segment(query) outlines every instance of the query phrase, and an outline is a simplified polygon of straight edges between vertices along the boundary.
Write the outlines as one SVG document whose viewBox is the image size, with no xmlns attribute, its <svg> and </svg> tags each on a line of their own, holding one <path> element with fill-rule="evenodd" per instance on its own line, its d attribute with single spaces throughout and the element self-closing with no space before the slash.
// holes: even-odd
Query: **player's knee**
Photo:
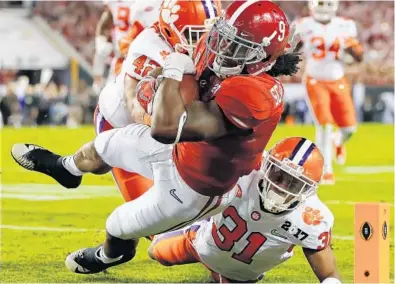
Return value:
<svg viewBox="0 0 395 284">
<path fill-rule="evenodd" d="M 120 206 L 113 211 L 107 219 L 106 224 L 106 231 L 112 236 L 121 239 L 126 240 L 131 239 L 130 235 L 126 234 L 124 231 L 119 212 L 120 210 Z"/>
<path fill-rule="evenodd" d="M 93 142 L 89 142 L 82 146 L 78 152 L 74 155 L 75 162 L 77 166 L 81 171 L 86 172 L 96 173 L 97 170 L 98 172 L 99 173 L 106 173 L 102 171 L 107 166 L 97 153 L 94 147 Z"/>
</svg>

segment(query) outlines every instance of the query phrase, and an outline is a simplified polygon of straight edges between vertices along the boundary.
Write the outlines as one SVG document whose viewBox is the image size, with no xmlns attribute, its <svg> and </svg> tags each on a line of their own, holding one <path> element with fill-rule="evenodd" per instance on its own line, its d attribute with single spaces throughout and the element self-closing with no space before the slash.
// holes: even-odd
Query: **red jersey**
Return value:
<svg viewBox="0 0 395 284">
<path fill-rule="evenodd" d="M 277 125 L 280 120 L 283 109 L 282 99 L 283 95 L 283 88 L 280 82 L 266 74 L 258 76 L 238 76 L 232 77 L 211 86 L 211 91 L 215 96 L 215 100 L 229 121 L 241 129 L 251 129 L 251 134 L 224 137 L 210 142 L 186 142 L 176 144 L 173 151 L 173 158 L 180 176 L 194 190 L 204 195 L 215 196 L 221 195 L 231 190 L 241 176 L 249 174 L 253 170 L 259 167 L 263 152 Z"/>
</svg>

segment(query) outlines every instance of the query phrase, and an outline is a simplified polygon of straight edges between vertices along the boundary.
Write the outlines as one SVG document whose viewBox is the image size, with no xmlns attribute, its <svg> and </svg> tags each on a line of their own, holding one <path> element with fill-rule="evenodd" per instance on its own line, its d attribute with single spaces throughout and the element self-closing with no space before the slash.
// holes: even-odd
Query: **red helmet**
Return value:
<svg viewBox="0 0 395 284">
<path fill-rule="evenodd" d="M 206 58 L 209 67 L 215 72 L 220 75 L 236 75 L 241 73 L 246 66 L 249 74 L 255 75 L 270 70 L 279 56 L 283 54 L 288 43 L 289 31 L 289 26 L 288 21 L 283 11 L 275 4 L 271 1 L 251 0 L 241 0 L 233 2 L 225 11 L 224 14 L 214 25 L 209 34 L 207 41 L 207 48 L 209 51 Z M 214 54 L 215 58 L 210 61 Z"/>
<path fill-rule="evenodd" d="M 159 28 L 162 35 L 170 45 L 174 47 L 176 51 L 187 50 L 191 56 L 196 43 L 202 34 L 208 31 L 207 27 L 211 20 L 219 16 L 221 12 L 221 3 L 217 0 L 203 0 L 199 1 L 193 0 L 164 0 L 160 9 L 159 24 Z"/>
<path fill-rule="evenodd" d="M 258 189 L 263 201 L 265 210 L 275 213 L 287 210 L 292 210 L 306 198 L 311 195 L 314 194 L 323 174 L 324 160 L 322 153 L 312 141 L 301 137 L 291 137 L 282 140 L 273 147 L 263 158 L 262 172 L 263 176 L 262 181 Z"/>
</svg>

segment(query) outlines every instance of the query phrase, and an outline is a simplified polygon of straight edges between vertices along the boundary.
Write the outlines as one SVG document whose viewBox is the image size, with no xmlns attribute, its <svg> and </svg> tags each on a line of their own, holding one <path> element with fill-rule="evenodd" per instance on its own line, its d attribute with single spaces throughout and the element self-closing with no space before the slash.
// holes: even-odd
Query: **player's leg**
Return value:
<svg viewBox="0 0 395 284">
<path fill-rule="evenodd" d="M 113 177 L 125 201 L 130 201 L 135 199 L 140 196 L 151 187 L 153 186 L 152 180 L 147 179 L 140 175 L 135 173 L 128 172 L 120 168 L 113 168 L 111 171 Z M 94 115 L 94 122 L 96 134 L 102 133 L 101 132 L 113 129 L 113 127 L 105 120 L 103 115 L 101 114 L 98 105 Z"/>
<path fill-rule="evenodd" d="M 192 243 L 196 236 L 197 232 L 200 227 L 199 222 L 195 224 L 182 229 L 161 234 L 155 236 L 148 250 L 148 253 L 151 258 L 166 266 L 179 265 L 185 264 L 196 263 L 200 261 L 198 254 L 195 249 Z"/>
<path fill-rule="evenodd" d="M 351 88 L 349 83 L 346 78 L 342 78 L 331 85 L 331 108 L 335 122 L 339 128 L 335 136 L 334 142 L 336 149 L 336 159 L 338 164 L 344 164 L 346 161 L 346 151 L 345 144 L 351 137 L 355 133 L 357 128 L 357 124 L 356 115 L 351 93 Z"/>
<path fill-rule="evenodd" d="M 306 87 L 308 98 L 307 102 L 314 119 L 316 127 L 316 141 L 317 145 L 323 153 L 324 159 L 324 175 L 322 181 L 323 184 L 333 184 L 334 180 L 332 162 L 332 154 L 333 148 L 332 141 L 333 119 L 330 107 L 330 93 L 325 82 L 320 82 L 314 79 L 308 77 L 306 81 Z"/>
<path fill-rule="evenodd" d="M 119 248 L 129 249 L 130 242 L 146 236 L 154 235 L 182 228 L 196 221 L 223 211 L 236 196 L 237 187 L 222 196 L 209 197 L 199 194 L 186 185 L 179 175 L 171 157 L 171 152 L 167 154 L 167 159 L 156 150 L 156 154 L 153 161 L 151 157 L 147 157 L 151 162 L 153 176 L 155 181 L 154 186 L 137 199 L 123 204 L 114 210 L 108 218 L 106 224 L 107 237 L 103 245 L 94 249 L 90 248 L 80 250 L 68 256 L 66 260 L 67 267 L 73 272 L 77 270 L 83 273 L 97 273 L 109 267 L 120 264 L 123 256 L 128 255 L 129 251 L 123 251 Z M 105 262 L 99 259 L 96 255 L 103 255 Z M 131 259 L 122 259 L 123 262 Z M 143 162 L 135 160 L 134 163 Z"/>
<path fill-rule="evenodd" d="M 128 172 L 120 168 L 113 168 L 111 172 L 116 183 L 125 201 L 130 201 L 136 199 L 153 186 L 153 181 L 142 176 L 136 173 Z"/>
<path fill-rule="evenodd" d="M 87 172 L 98 174 L 104 174 L 111 170 L 111 167 L 105 164 L 95 150 L 93 142 L 88 142 L 81 147 L 77 152 L 72 155 L 65 156 L 61 156 L 46 149 L 38 145 L 21 143 L 14 144 L 11 150 L 11 155 L 18 164 L 26 169 L 43 173 L 55 179 L 58 183 L 67 188 L 75 188 L 79 186 L 81 182 L 83 174 Z M 96 110 L 94 116 L 95 133 L 103 132 L 112 128 L 97 109 Z"/>
</svg>

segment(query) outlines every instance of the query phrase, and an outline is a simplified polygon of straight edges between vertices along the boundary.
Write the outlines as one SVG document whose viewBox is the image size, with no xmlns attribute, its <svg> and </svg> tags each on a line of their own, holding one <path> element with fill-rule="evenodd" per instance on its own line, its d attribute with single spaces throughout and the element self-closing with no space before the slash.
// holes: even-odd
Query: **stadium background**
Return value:
<svg viewBox="0 0 395 284">
<path fill-rule="evenodd" d="M 101 240 L 105 218 L 121 201 L 110 176 L 87 177 L 82 188 L 76 191 L 66 191 L 58 186 L 50 179 L 21 169 L 11 159 L 9 151 L 12 144 L 18 142 L 30 142 L 45 145 L 64 154 L 75 151 L 82 144 L 93 138 L 94 132 L 91 126 L 93 112 L 96 105 L 97 95 L 92 88 L 91 65 L 94 49 L 94 38 L 95 28 L 103 7 L 102 2 L 43 1 L 0 1 L 0 107 L 2 118 L 1 160 L 2 252 L 0 279 L 5 282 L 155 282 L 205 282 L 209 280 L 207 272 L 199 265 L 165 268 L 151 262 L 144 251 L 149 242 L 143 241 L 137 259 L 133 263 L 97 276 L 84 277 L 69 274 L 64 267 L 63 260 L 68 252 Z M 348 145 L 349 158 L 346 167 L 335 167 L 337 183 L 333 186 L 321 188 L 319 195 L 335 214 L 334 248 L 340 269 L 346 282 L 353 282 L 353 203 L 363 201 L 393 203 L 394 163 L 394 2 L 382 1 L 347 1 L 340 4 L 339 14 L 354 19 L 365 51 L 364 62 L 357 65 L 347 65 L 347 75 L 353 83 L 353 96 L 360 126 L 358 132 Z M 270 144 L 286 136 L 299 135 L 314 139 L 314 128 L 304 100 L 304 89 L 300 72 L 296 77 L 282 79 L 286 85 L 286 108 L 282 121 Z M 315 282 L 315 278 L 298 250 L 295 258 L 267 275 L 266 282 Z M 278 1 L 279 5 L 283 8 L 291 20 L 309 14 L 305 1 Z M 391 256 L 395 255 L 391 241 Z M 393 268 L 390 276 L 393 282 Z"/>
</svg>

